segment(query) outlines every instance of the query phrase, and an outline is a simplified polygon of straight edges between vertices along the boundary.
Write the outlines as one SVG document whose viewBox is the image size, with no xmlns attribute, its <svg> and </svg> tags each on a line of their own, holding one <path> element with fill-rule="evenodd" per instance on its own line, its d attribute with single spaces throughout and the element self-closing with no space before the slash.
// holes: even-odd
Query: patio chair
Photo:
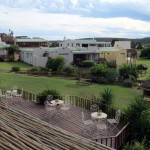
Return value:
<svg viewBox="0 0 150 150">
<path fill-rule="evenodd" d="M 14 95 L 16 100 L 20 99 L 21 101 L 23 98 L 23 89 L 22 87 L 20 94 L 18 94 L 18 93 Z"/>
<path fill-rule="evenodd" d="M 6 95 L 2 93 L 2 90 L 0 88 L 0 100 L 6 99 Z"/>
<path fill-rule="evenodd" d="M 103 134 L 101 135 L 107 136 L 107 128 L 108 130 L 107 119 L 106 118 L 102 118 L 98 120 L 97 127 L 98 133 Z"/>
<path fill-rule="evenodd" d="M 61 106 L 61 111 L 63 115 L 65 118 L 70 115 L 70 106 L 67 104 L 68 105 L 64 104 Z"/>
<path fill-rule="evenodd" d="M 13 104 L 13 97 L 12 93 L 6 93 L 6 101 L 8 105 L 10 103 Z"/>
<path fill-rule="evenodd" d="M 53 100 L 53 95 L 47 95 L 46 99 L 49 103 L 50 102 Z"/>
<path fill-rule="evenodd" d="M 117 127 L 119 123 L 121 114 L 121 111 L 119 110 L 117 110 L 115 116 L 115 118 L 111 119 L 107 119 L 107 120 L 113 127 L 111 128 L 112 132 L 114 129 L 118 130 Z"/>
<path fill-rule="evenodd" d="M 45 117 L 46 119 L 48 115 L 50 120 L 50 118 L 51 118 L 55 110 L 56 110 L 55 105 L 50 103 L 46 100 L 44 103 L 45 105 L 46 115 L 45 113 Z"/>
<path fill-rule="evenodd" d="M 90 109 L 91 112 L 98 112 L 99 108 L 99 106 L 95 104 L 93 104 Z"/>
<path fill-rule="evenodd" d="M 83 111 L 82 112 L 82 121 L 84 125 L 84 132 L 89 131 L 91 135 L 92 132 L 91 129 L 92 128 L 94 124 L 92 120 L 85 120 L 85 117 Z"/>
<path fill-rule="evenodd" d="M 71 105 L 70 98 L 70 97 L 71 96 L 67 95 L 66 94 L 64 102 L 66 106 L 67 104 L 68 106 Z"/>
</svg>

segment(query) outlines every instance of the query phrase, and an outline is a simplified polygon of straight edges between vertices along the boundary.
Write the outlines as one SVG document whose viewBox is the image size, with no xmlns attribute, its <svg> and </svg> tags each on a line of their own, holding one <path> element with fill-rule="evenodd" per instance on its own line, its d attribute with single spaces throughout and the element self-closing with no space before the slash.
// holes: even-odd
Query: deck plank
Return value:
<svg viewBox="0 0 150 150">
<path fill-rule="evenodd" d="M 49 123 L 52 125 L 59 127 L 74 134 L 76 134 L 87 138 L 93 140 L 98 136 L 99 139 L 98 142 L 102 141 L 101 143 L 105 145 L 106 145 L 106 140 L 104 139 L 100 139 L 104 137 L 104 135 L 98 134 L 94 129 L 92 134 L 83 134 L 84 129 L 84 125 L 82 122 L 82 111 L 84 112 L 86 120 L 87 119 L 91 119 L 91 112 L 85 109 L 75 106 L 70 106 L 70 111 L 69 109 L 70 116 L 69 114 L 66 118 L 61 116 L 63 115 L 61 114 L 57 115 L 53 115 L 50 119 L 46 118 L 45 119 L 45 115 L 46 111 L 44 106 L 42 105 L 37 104 L 30 101 L 24 101 L 26 100 L 20 101 L 16 101 L 14 100 L 13 104 L 10 105 L 8 102 L 5 101 L 3 102 L 9 104 L 9 106 L 27 113 L 33 116 Z M 112 143 L 109 139 L 107 142 L 107 146 L 114 148 L 114 140 Z M 115 136 L 117 132 L 118 131 L 114 131 L 113 133 L 108 130 L 108 135 L 111 136 Z M 120 125 L 119 129 L 123 128 Z M 111 127 L 109 124 L 109 128 L 111 128 Z"/>
</svg>

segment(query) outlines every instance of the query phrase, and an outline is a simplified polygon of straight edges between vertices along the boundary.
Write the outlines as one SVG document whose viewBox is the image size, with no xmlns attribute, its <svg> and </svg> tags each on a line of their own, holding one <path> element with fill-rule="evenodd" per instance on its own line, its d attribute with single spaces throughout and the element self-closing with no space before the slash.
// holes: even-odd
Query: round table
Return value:
<svg viewBox="0 0 150 150">
<path fill-rule="evenodd" d="M 102 112 L 100 113 L 102 114 L 98 115 L 98 112 L 93 112 L 92 114 L 91 112 L 91 116 L 93 119 L 97 119 L 106 118 L 107 116 L 107 114 Z"/>
<path fill-rule="evenodd" d="M 56 106 L 57 105 L 61 105 L 65 102 L 62 100 L 53 100 L 50 102 Z"/>
</svg>

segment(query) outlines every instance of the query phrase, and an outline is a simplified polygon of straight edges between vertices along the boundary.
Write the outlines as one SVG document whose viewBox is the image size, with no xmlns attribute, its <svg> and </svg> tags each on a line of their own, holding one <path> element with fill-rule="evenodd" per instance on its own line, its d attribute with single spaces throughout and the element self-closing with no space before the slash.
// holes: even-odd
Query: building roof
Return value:
<svg viewBox="0 0 150 150">
<path fill-rule="evenodd" d="M 31 38 L 33 39 L 27 38 L 22 38 L 18 39 L 15 39 L 17 43 L 18 42 L 49 42 L 47 40 L 38 38 Z"/>
<path fill-rule="evenodd" d="M 28 114 L 11 107 L 7 106 L 2 102 L 0 102 L 0 127 L 1 131 L 0 138 L 0 149 L 9 149 L 14 150 L 19 149 L 24 150 L 31 149 L 42 150 L 46 150 L 55 149 L 60 150 L 64 149 L 69 150 L 85 150 L 83 149 L 90 150 L 111 150 L 113 149 L 106 146 L 76 135 L 66 131 L 58 127 L 51 125 L 50 124 L 43 121 Z"/>
<path fill-rule="evenodd" d="M 94 40 L 77 40 L 74 42 L 78 43 L 91 44 L 111 44 L 111 42 L 97 42 L 97 41 L 93 39 Z"/>
<path fill-rule="evenodd" d="M 120 48 L 118 47 L 101 47 L 99 51 L 100 52 L 115 52 L 120 50 Z"/>
<path fill-rule="evenodd" d="M 23 51 L 28 51 L 33 52 L 35 50 L 32 48 L 21 48 L 18 50 Z"/>
</svg>

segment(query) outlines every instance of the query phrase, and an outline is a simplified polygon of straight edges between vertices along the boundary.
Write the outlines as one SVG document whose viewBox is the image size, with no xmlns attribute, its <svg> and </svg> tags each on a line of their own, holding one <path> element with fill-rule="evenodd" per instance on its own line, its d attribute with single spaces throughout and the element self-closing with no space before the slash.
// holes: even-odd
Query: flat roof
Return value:
<svg viewBox="0 0 150 150">
<path fill-rule="evenodd" d="M 111 44 L 111 42 L 98 42 L 95 40 L 75 40 L 76 43 L 80 43 L 89 44 Z"/>
<path fill-rule="evenodd" d="M 34 38 L 30 39 L 26 38 L 24 39 L 20 38 L 22 39 L 16 39 L 16 42 L 48 42 L 48 40 L 42 39 L 36 39 Z"/>
<path fill-rule="evenodd" d="M 112 52 L 119 51 L 121 49 L 117 47 L 103 47 L 101 48 L 100 48 L 99 52 L 109 52 L 107 51 Z"/>
</svg>

